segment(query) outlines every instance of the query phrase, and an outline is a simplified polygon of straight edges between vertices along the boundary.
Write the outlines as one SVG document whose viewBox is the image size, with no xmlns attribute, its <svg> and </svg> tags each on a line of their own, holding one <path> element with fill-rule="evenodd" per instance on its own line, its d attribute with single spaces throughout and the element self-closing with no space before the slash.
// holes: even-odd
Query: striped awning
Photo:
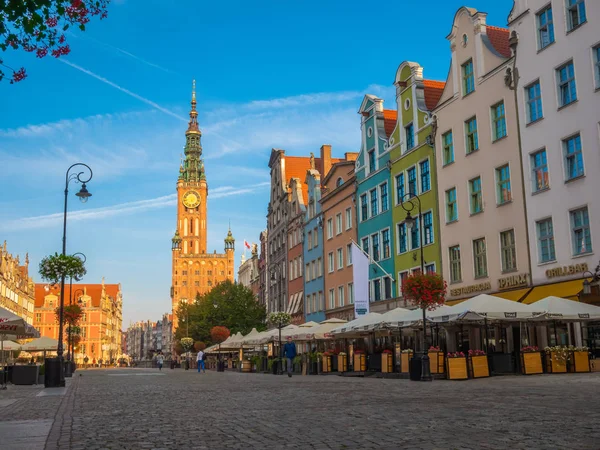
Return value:
<svg viewBox="0 0 600 450">
<path fill-rule="evenodd" d="M 287 306 L 286 312 L 291 315 L 292 315 L 296 314 L 302 310 L 301 308 L 303 299 L 303 291 L 301 291 L 293 294 L 290 296 L 290 300 Z"/>
</svg>

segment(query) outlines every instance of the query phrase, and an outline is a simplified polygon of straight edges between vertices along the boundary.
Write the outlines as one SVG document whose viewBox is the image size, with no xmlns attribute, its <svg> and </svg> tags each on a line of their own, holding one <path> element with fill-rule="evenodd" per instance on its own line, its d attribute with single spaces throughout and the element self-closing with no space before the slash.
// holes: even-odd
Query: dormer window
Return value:
<svg viewBox="0 0 600 450">
<path fill-rule="evenodd" d="M 336 182 L 336 187 L 340 187 L 343 183 L 344 182 L 342 178 L 340 177 L 339 177 Z"/>
</svg>

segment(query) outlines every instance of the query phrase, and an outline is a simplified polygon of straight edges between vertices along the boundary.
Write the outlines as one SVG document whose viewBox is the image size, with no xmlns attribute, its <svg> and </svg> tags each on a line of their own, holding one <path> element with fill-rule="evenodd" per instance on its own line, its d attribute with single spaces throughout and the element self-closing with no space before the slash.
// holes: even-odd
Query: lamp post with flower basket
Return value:
<svg viewBox="0 0 600 450">
<path fill-rule="evenodd" d="M 268 316 L 268 322 L 272 324 L 277 326 L 278 330 L 279 357 L 278 370 L 278 374 L 281 375 L 282 373 L 282 365 L 283 355 L 281 337 L 281 329 L 291 323 L 291 315 L 287 313 L 283 312 L 276 312 L 272 313 Z"/>
<path fill-rule="evenodd" d="M 432 381 L 430 366 L 430 360 L 428 356 L 426 338 L 427 340 L 426 311 L 428 310 L 432 311 L 444 303 L 447 287 L 446 283 L 440 275 L 434 273 L 426 274 L 424 264 L 422 209 L 420 198 L 411 193 L 406 193 L 401 200 L 401 206 L 407 213 L 404 222 L 410 230 L 417 224 L 419 232 L 420 262 L 420 273 L 410 275 L 402 285 L 402 290 L 404 298 L 408 299 L 422 309 L 423 317 L 423 328 L 422 351 L 420 356 L 415 353 L 413 360 L 413 365 L 420 358 L 421 362 L 421 381 Z M 412 216 L 412 212 L 416 207 L 418 214 L 416 218 Z"/>
<path fill-rule="evenodd" d="M 213 342 L 219 344 L 218 352 L 219 351 L 217 366 L 217 371 L 224 372 L 224 362 L 222 361 L 220 344 L 226 340 L 231 334 L 230 330 L 226 327 L 222 326 L 213 326 L 210 331 L 210 335 Z"/>
</svg>

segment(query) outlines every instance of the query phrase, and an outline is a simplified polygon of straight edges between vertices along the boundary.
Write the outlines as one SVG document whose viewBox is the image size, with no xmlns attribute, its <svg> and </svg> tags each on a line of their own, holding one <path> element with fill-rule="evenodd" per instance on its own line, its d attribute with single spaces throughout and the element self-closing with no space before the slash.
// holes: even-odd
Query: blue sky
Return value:
<svg viewBox="0 0 600 450">
<path fill-rule="evenodd" d="M 26 65 L 29 79 L 16 85 L 0 84 L 0 241 L 7 239 L 10 253 L 23 255 L 29 251 L 34 279 L 40 281 L 36 271 L 41 257 L 60 250 L 64 174 L 70 164 L 81 161 L 90 165 L 95 173 L 88 187 L 93 196 L 84 206 L 73 196 L 78 187 L 72 184 L 69 202 L 68 253 L 83 252 L 88 258 L 86 282 L 122 283 L 124 295 L 124 328 L 133 320 L 155 320 L 170 309 L 171 239 L 175 225 L 175 185 L 188 114 L 192 79 L 196 79 L 199 115 L 209 192 L 209 249 L 221 252 L 229 221 L 236 240 L 236 260 L 238 264 L 245 239 L 255 243 L 265 224 L 269 180 L 268 159 L 272 147 L 283 148 L 289 155 L 307 155 L 325 143 L 332 144 L 335 156 L 360 149 L 358 110 L 363 94 L 370 93 L 385 99 L 385 108 L 395 108 L 392 82 L 398 65 L 408 59 L 422 64 L 426 78 L 445 80 L 450 56 L 447 39 L 455 12 L 464 3 L 454 0 L 432 0 L 426 3 L 392 1 L 377 4 L 380 8 L 359 1 L 231 1 L 226 3 L 180 0 L 175 8 L 159 0 L 112 0 L 107 20 L 90 22 L 85 33 L 74 31 L 68 36 L 72 50 L 68 58 L 39 60 L 30 54 L 10 52 L 2 55 L 10 66 Z M 488 24 L 504 26 L 513 0 L 475 0 L 466 5 L 489 13 Z"/>
</svg>

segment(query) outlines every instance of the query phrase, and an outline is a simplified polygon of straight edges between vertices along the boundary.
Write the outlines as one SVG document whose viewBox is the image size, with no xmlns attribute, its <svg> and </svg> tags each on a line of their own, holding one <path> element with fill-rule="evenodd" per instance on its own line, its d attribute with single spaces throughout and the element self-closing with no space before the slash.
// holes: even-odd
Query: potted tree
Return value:
<svg viewBox="0 0 600 450">
<path fill-rule="evenodd" d="M 447 366 L 447 378 L 451 380 L 463 380 L 468 379 L 467 364 L 466 357 L 463 352 L 454 352 L 452 353 L 448 353 L 446 358 Z"/>
</svg>

